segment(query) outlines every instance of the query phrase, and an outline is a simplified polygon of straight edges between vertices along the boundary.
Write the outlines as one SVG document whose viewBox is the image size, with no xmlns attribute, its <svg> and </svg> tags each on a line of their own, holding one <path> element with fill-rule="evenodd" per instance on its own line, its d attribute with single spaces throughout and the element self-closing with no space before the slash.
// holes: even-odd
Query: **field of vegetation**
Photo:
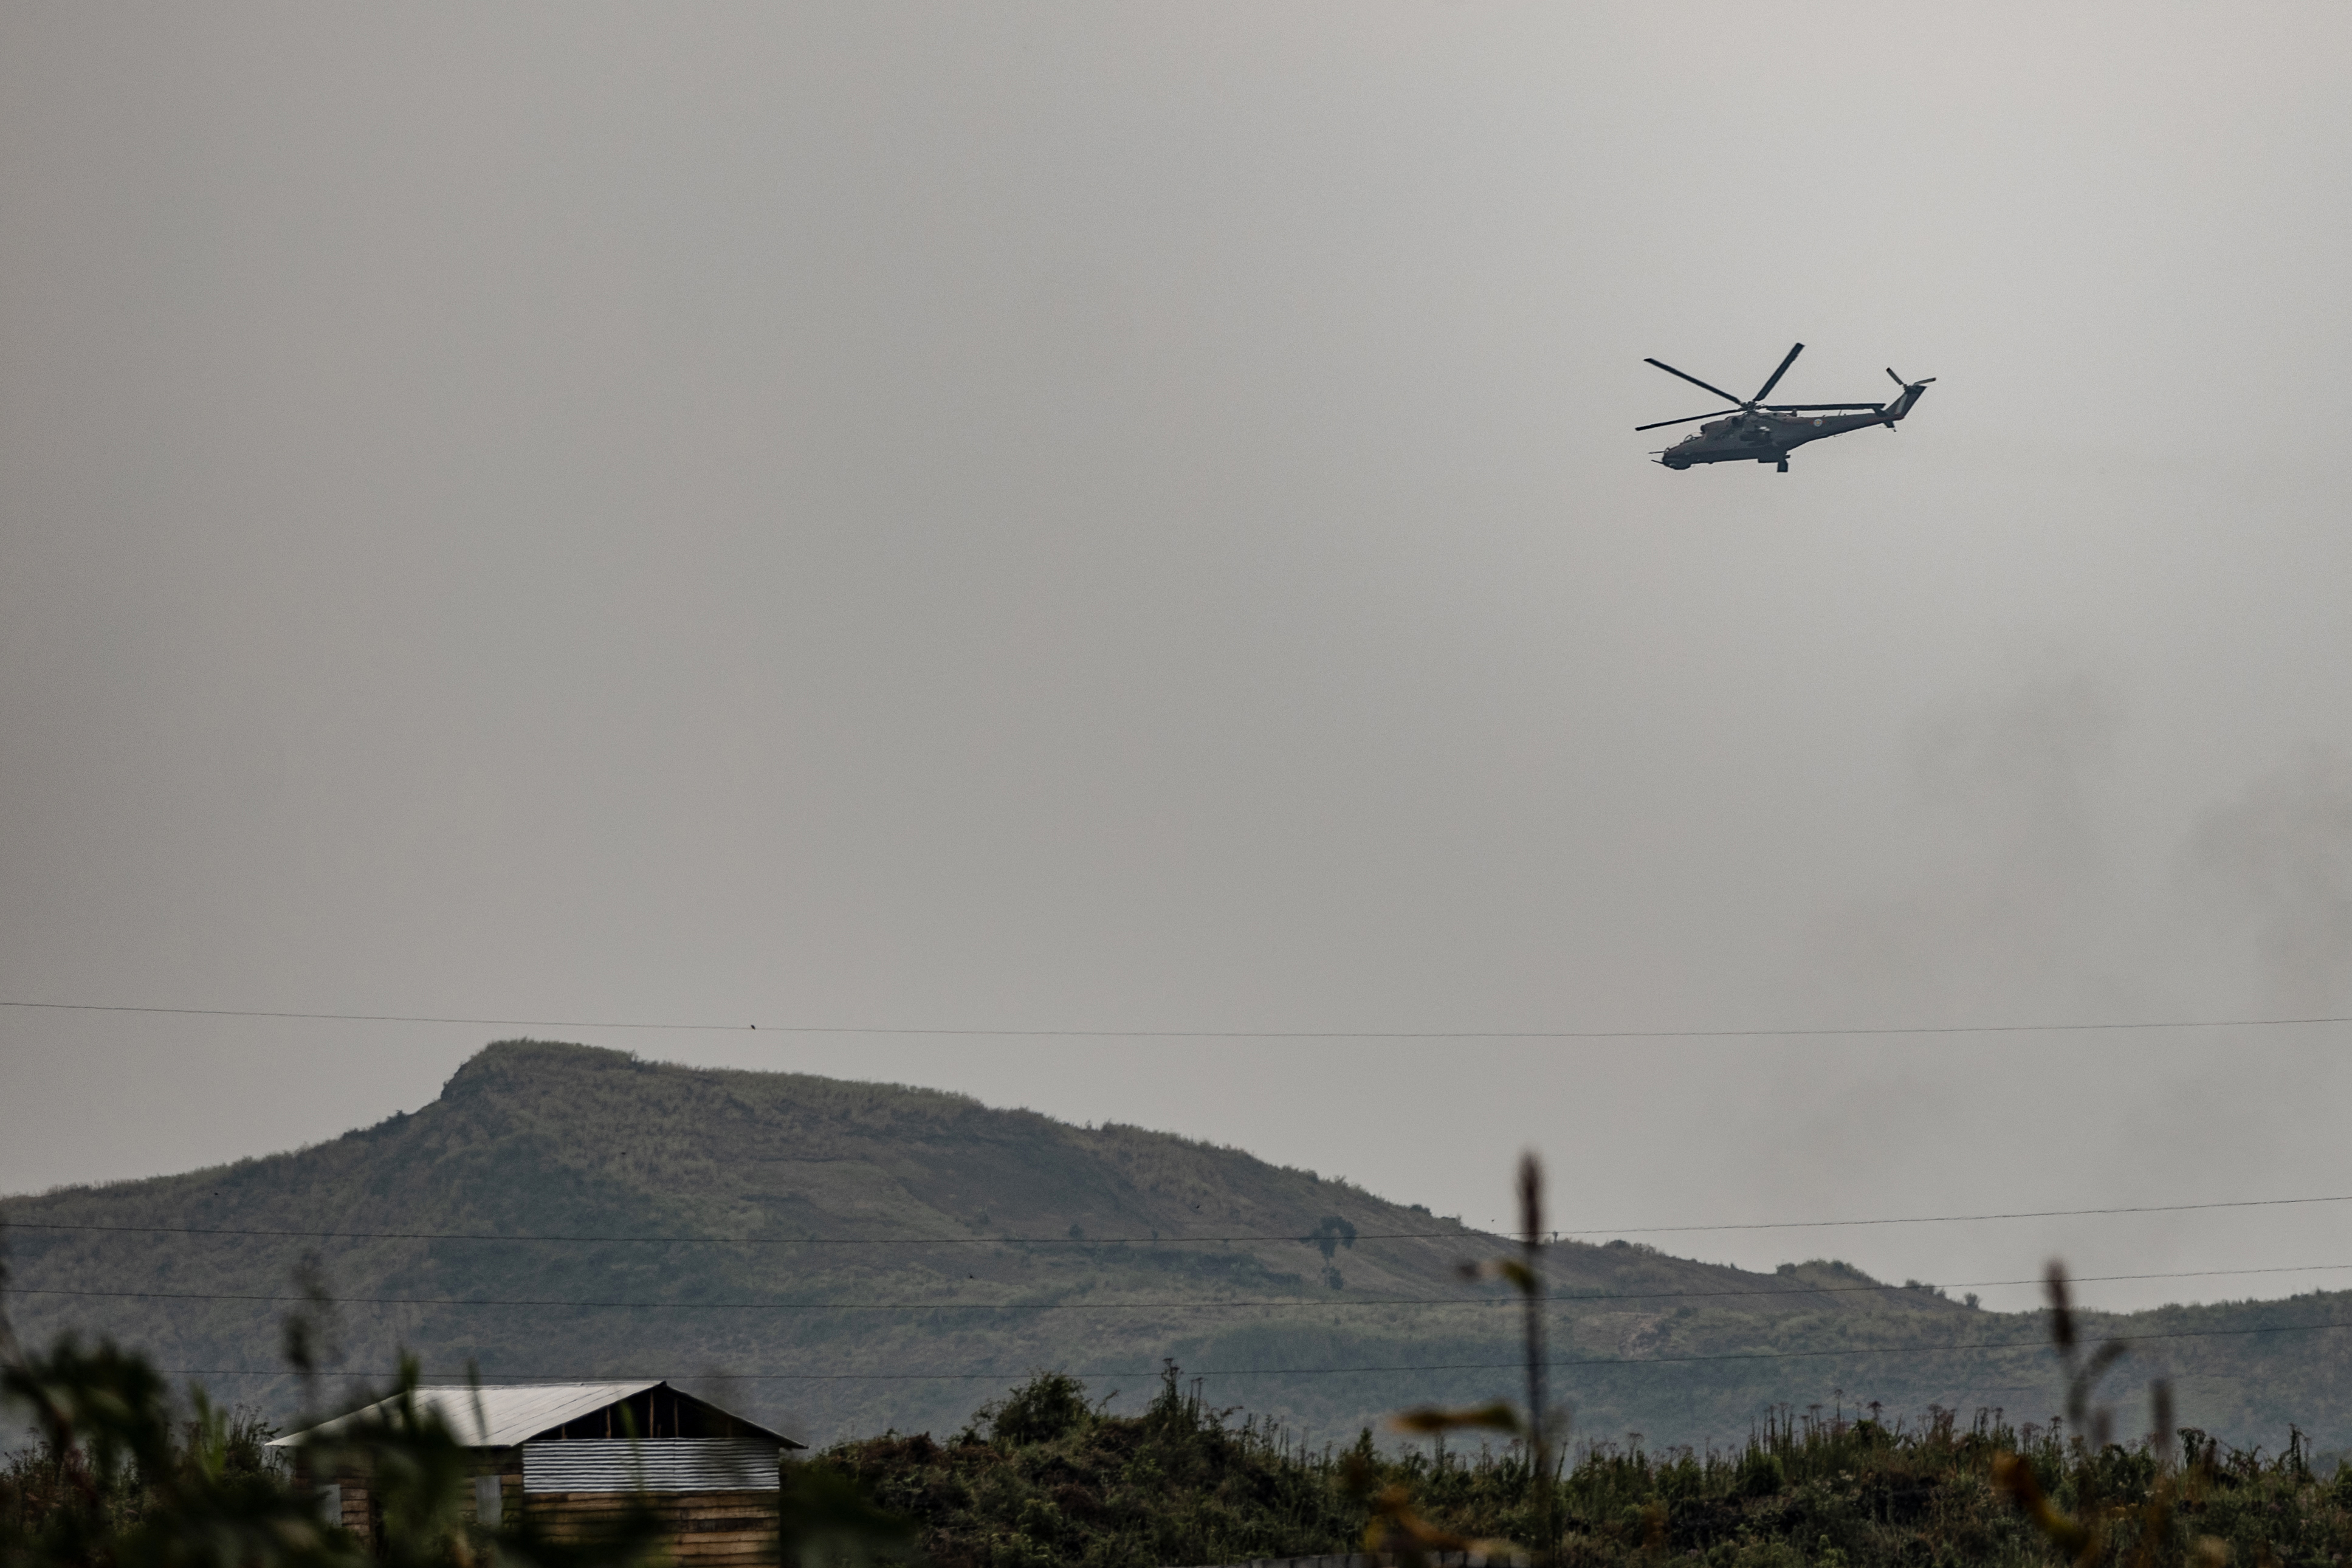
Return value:
<svg viewBox="0 0 2352 1568">
<path fill-rule="evenodd" d="M 2169 1469 L 2149 1440 L 2093 1447 L 2058 1424 L 2014 1427 L 1983 1412 L 1968 1420 L 1939 1410 L 1913 1424 L 1854 1411 L 1768 1420 L 1741 1445 L 1716 1452 L 1585 1446 L 1555 1468 L 1556 1563 L 1594 1568 L 1763 1568 L 2158 1563 L 2340 1563 L 2352 1554 L 2352 1469 L 2321 1471 L 2296 1440 L 2278 1455 L 2232 1449 L 2187 1429 Z M 1145 1568 L 1360 1551 L 1375 1524 L 1377 1499 L 1401 1491 L 1428 1530 L 1541 1556 L 1541 1508 L 1523 1448 L 1383 1450 L 1368 1429 L 1348 1448 L 1305 1451 L 1279 1429 L 1206 1406 L 1171 1373 L 1145 1414 L 1122 1419 L 1092 1413 L 1070 1380 L 1045 1375 L 1013 1392 L 949 1441 L 894 1435 L 840 1445 L 820 1456 L 919 1526 L 920 1548 L 938 1568 Z M 1996 1477 L 2004 1455 L 2022 1462 L 2057 1511 L 2117 1515 L 2090 1553 L 2053 1542 Z M 2146 1507 L 2168 1481 L 2180 1495 L 2160 1527 L 2147 1529 Z"/>
<path fill-rule="evenodd" d="M 1401 1448 L 1365 1429 L 1351 1445 L 1308 1450 L 1280 1427 L 1207 1405 L 1172 1366 L 1141 1415 L 1106 1415 L 1068 1376 L 1044 1373 L 982 1409 L 951 1438 L 888 1435 L 835 1445 L 787 1478 L 803 1564 L 901 1559 L 945 1568 L 1153 1568 L 1406 1546 L 1400 1521 L 1435 1545 L 1476 1542 L 1492 1554 L 1573 1568 L 1884 1568 L 2179 1564 L 2186 1568 L 2339 1563 L 2352 1556 L 2352 1469 L 2316 1466 L 2297 1440 L 2277 1454 L 2235 1450 L 2188 1429 L 2169 1459 L 2152 1441 L 2095 1446 L 2059 1425 L 2013 1427 L 1990 1415 L 1931 1412 L 1916 1424 L 1840 1410 L 1767 1421 L 1740 1446 L 1716 1452 L 1586 1445 L 1552 1468 L 1550 1542 L 1525 1449 L 1514 1444 Z M 132 1358 L 68 1349 L 8 1367 L 8 1393 L 43 1414 L 40 1442 L 0 1466 L 0 1563 L 8 1568 L 205 1563 L 227 1568 L 354 1568 L 369 1560 L 355 1541 L 318 1527 L 255 1414 L 195 1406 L 170 1415 L 162 1383 Z M 407 1478 L 388 1519 L 392 1561 L 463 1568 L 628 1568 L 658 1561 L 644 1529 L 583 1545 L 534 1539 L 521 1520 L 487 1534 L 459 1520 L 464 1472 L 446 1434 L 398 1415 L 370 1436 L 378 1472 Z M 2058 1514 L 2109 1521 L 2095 1541 L 2061 1542 L 2023 1507 L 2003 1465 L 2020 1466 Z M 2171 1506 L 2152 1524 L 2147 1504 L 2169 1494 Z"/>
</svg>

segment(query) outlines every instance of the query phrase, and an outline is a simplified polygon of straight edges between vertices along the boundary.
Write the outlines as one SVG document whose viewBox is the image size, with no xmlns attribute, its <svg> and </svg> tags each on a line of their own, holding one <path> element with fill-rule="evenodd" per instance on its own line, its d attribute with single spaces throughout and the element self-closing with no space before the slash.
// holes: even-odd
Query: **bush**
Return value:
<svg viewBox="0 0 2352 1568">
<path fill-rule="evenodd" d="M 1063 1437 L 1087 1420 L 1090 1414 L 1083 1382 L 1062 1372 L 1043 1372 L 1007 1395 L 1003 1402 L 982 1414 L 990 1416 L 991 1439 L 1001 1447 L 1016 1447 L 1051 1442 Z"/>
<path fill-rule="evenodd" d="M 1738 1473 L 1737 1489 L 1738 1495 L 1750 1499 L 1775 1496 L 1784 1489 L 1786 1483 L 1785 1467 L 1779 1456 L 1762 1448 L 1751 1447 L 1743 1458 Z"/>
</svg>

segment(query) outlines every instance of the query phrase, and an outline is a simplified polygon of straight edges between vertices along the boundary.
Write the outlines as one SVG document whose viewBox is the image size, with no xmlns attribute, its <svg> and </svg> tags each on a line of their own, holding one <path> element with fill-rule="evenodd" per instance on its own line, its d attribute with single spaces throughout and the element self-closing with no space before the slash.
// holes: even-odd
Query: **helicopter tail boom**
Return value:
<svg viewBox="0 0 2352 1568">
<path fill-rule="evenodd" d="M 1895 373 L 1889 368 L 1888 374 L 1903 388 L 1900 396 L 1884 408 L 1883 417 L 1889 427 L 1907 415 L 1934 378 L 1926 378 L 1917 383 L 1906 383 Z"/>
</svg>

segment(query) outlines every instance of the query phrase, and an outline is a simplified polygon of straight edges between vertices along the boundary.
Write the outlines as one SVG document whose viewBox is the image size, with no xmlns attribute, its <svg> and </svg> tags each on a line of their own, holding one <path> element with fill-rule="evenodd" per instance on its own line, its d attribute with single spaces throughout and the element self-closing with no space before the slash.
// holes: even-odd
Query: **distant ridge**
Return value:
<svg viewBox="0 0 2352 1568">
<path fill-rule="evenodd" d="M 215 1395 L 289 1412 L 299 1393 L 277 1365 L 279 1322 L 306 1253 L 340 1306 L 341 1366 L 387 1369 L 405 1345 L 433 1372 L 508 1379 L 646 1375 L 726 1384 L 729 1404 L 814 1441 L 886 1429 L 956 1431 L 975 1406 L 1036 1367 L 1129 1373 L 1095 1383 L 1123 1409 L 1145 1398 L 1162 1357 L 1213 1375 L 1206 1394 L 1333 1440 L 1410 1403 L 1489 1397 L 1512 1386 L 1516 1321 L 1496 1297 L 1455 1279 L 1452 1266 L 1497 1244 L 1426 1210 L 1233 1150 L 1125 1125 L 1083 1128 L 935 1090 L 786 1074 L 688 1068 L 574 1045 L 507 1040 L 468 1059 L 430 1106 L 313 1147 L 180 1175 L 5 1199 L 15 1321 L 36 1342 L 69 1327 L 140 1345 L 168 1368 L 202 1369 Z M 2055 1394 L 2032 1315 L 1979 1312 L 1923 1289 L 1884 1290 L 1846 1265 L 1813 1263 L 1757 1275 L 1618 1242 L 1553 1248 L 1555 1378 L 1584 1437 L 1701 1444 L 1738 1438 L 1769 1407 L 1879 1400 L 1896 1411 L 1985 1405 L 2036 1418 Z M 2119 1385 L 2169 1367 L 2188 1421 L 2236 1442 L 2276 1442 L 2293 1420 L 2323 1447 L 2352 1447 L 2352 1330 L 2262 1331 L 2352 1318 L 2352 1295 L 2094 1318 L 2097 1332 L 2221 1334 L 2152 1342 L 2117 1372 Z M 40 1224 L 341 1233 L 340 1237 L 40 1229 Z"/>
</svg>

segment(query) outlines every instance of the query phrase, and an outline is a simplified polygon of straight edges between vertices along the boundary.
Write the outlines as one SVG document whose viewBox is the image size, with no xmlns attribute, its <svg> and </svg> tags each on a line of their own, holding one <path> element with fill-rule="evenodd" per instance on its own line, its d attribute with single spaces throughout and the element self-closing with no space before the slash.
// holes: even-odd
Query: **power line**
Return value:
<svg viewBox="0 0 2352 1568">
<path fill-rule="evenodd" d="M 912 1037 L 1238 1040 L 1570 1040 L 1774 1038 L 1927 1036 L 1973 1036 L 2291 1027 L 2352 1023 L 2352 1015 L 2297 1016 L 1955 1025 L 1647 1029 L 1490 1029 L 1373 1030 L 1056 1028 L 730 1023 L 524 1018 L 84 1004 L 0 999 L 0 1008 L 157 1016 L 534 1028 Z"/>
<path fill-rule="evenodd" d="M 323 1230 L 294 1228 L 116 1225 L 10 1220 L 16 1229 L 105 1233 L 253 1237 L 309 1239 L 463 1241 L 507 1243 L 845 1247 L 849 1246 L 928 1247 L 998 1245 L 1091 1247 L 1118 1245 L 1160 1246 L 1286 1242 L 1318 1243 L 1329 1233 L 1193 1236 L 837 1237 L 521 1234 L 463 1232 Z M 1605 1226 L 1550 1232 L 1554 1238 L 1963 1223 L 2226 1210 L 2352 1202 L 2352 1194 L 2265 1199 L 1806 1221 L 1729 1222 L 1698 1225 Z M 1447 1230 L 1357 1233 L 1356 1240 L 1420 1239 L 1492 1240 L 1481 1233 L 1463 1227 Z"/>
<path fill-rule="evenodd" d="M 1793 1222 L 1754 1222 L 1626 1227 L 1553 1233 L 1557 1235 L 1649 1235 L 1706 1232 L 1825 1228 L 2131 1215 L 2313 1205 L 2352 1201 L 2352 1194 L 2253 1200 L 2230 1200 L 2172 1205 L 2123 1205 L 2067 1209 Z"/>
<path fill-rule="evenodd" d="M 2048 1341 L 2037 1339 L 1928 1346 L 1853 1346 L 1817 1350 L 1739 1352 L 1633 1358 L 1586 1358 L 1547 1361 L 1547 1368 L 1643 1367 L 1695 1363 L 1874 1356 L 1891 1357 L 2048 1349 Z M 950 1381 L 1025 1376 L 1024 1372 L 1005 1370 L 982 1372 L 646 1373 L 499 1373 L 487 1375 L 538 1381 L 594 1381 L 660 1376 L 721 1376 L 735 1381 Z M 1400 1365 L 1255 1368 L 1192 1370 L 1191 1375 L 1202 1377 L 1309 1376 L 1523 1370 L 1524 1361 Z M 2133 1346 L 2147 1342 L 2352 1329 L 2352 1319 L 2315 1323 L 2160 1332 L 2119 1337 L 2120 1342 Z M 158 1369 L 169 1375 L 289 1376 L 278 1369 Z M 1155 1377 L 1156 1370 L 1078 1371 L 1068 1375 L 1089 1378 Z M 399 1373 L 344 1371 L 327 1374 L 348 1377 L 391 1377 Z M 436 1374 L 455 1382 L 456 1374 Z"/>
<path fill-rule="evenodd" d="M 1496 1308 L 1516 1305 L 1516 1298 L 1283 1298 L 1225 1300 L 1169 1299 L 1106 1302 L 837 1301 L 674 1301 L 359 1296 L 314 1297 L 279 1293 L 178 1292 L 18 1287 L 16 1295 L 121 1300 L 288 1303 L 324 1300 L 339 1305 L 398 1305 L 584 1310 L 805 1311 L 1082 1311 L 1285 1310 L 1318 1311 L 1378 1308 Z M 1925 1286 L 1876 1283 L 1868 1285 L 1822 1286 L 1778 1284 L 1746 1289 L 1559 1292 L 1549 1298 L 1552 1307 L 1569 1307 L 1593 1301 L 1811 1296 L 1851 1293 L 1916 1293 Z M 2071 1277 L 2076 1284 L 2352 1270 L 2348 1263 Z M 1933 1289 L 2042 1285 L 2042 1277 L 2028 1279 L 1948 1281 Z"/>
</svg>

